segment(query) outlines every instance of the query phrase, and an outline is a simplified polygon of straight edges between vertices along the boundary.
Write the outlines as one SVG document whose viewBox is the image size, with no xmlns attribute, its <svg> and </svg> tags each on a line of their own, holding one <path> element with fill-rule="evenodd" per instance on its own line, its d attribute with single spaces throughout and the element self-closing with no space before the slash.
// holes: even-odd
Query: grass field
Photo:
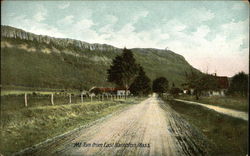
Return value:
<svg viewBox="0 0 250 156">
<path fill-rule="evenodd" d="M 194 99 L 196 98 L 192 96 L 179 96 L 178 99 L 182 99 L 185 100 L 198 102 L 202 103 L 207 104 L 218 106 L 226 108 L 228 108 L 241 111 L 248 112 L 248 99 L 246 96 L 245 98 L 241 97 L 236 97 L 228 96 L 222 97 L 218 96 L 204 97 L 200 97 L 200 99 L 198 100 Z"/>
<path fill-rule="evenodd" d="M 46 140 L 53 137 L 74 129 L 97 119 L 105 116 L 113 112 L 121 109 L 132 104 L 138 103 L 144 98 L 130 98 L 125 101 L 121 99 L 114 101 L 90 102 L 86 102 L 78 104 L 57 105 L 53 106 L 44 106 L 32 107 L 16 109 L 12 109 L 6 110 L 1 112 L 1 138 L 0 153 L 6 155 L 11 155 L 12 153 Z"/>
<path fill-rule="evenodd" d="M 32 88 L 24 89 L 20 89 L 14 88 L 16 89 L 1 89 L 1 96 L 12 95 L 19 95 L 27 93 L 28 94 L 36 94 L 47 95 L 51 95 L 52 93 L 55 94 L 61 94 L 64 93 L 58 90 L 41 89 L 40 90 L 35 88 L 34 89 L 33 91 Z M 68 91 L 63 91 L 65 92 L 73 94 L 80 94 L 82 93 L 78 90 L 66 90 Z"/>
<path fill-rule="evenodd" d="M 1 96 L 1 109 L 2 111 L 9 110 L 17 110 L 21 109 L 25 107 L 24 96 L 24 94 L 9 94 L 11 95 Z M 27 100 L 28 108 L 32 107 L 45 106 L 50 106 L 52 105 L 51 100 L 51 95 L 49 94 L 28 94 L 27 96 Z M 54 94 L 53 98 L 54 104 L 55 105 L 59 105 L 70 104 L 70 99 L 68 93 L 64 93 L 66 94 Z M 82 96 L 78 95 L 71 94 L 71 103 L 80 103 L 81 101 L 81 97 Z M 89 102 L 91 101 L 90 97 L 83 97 L 83 102 Z M 97 98 L 99 97 L 95 97 L 94 96 L 93 101 L 101 101 Z M 107 100 L 107 98 L 104 99 Z"/>
<path fill-rule="evenodd" d="M 184 103 L 175 101 L 168 101 L 171 107 L 176 111 L 185 119 L 191 124 L 197 128 L 212 142 L 213 146 L 213 151 L 210 155 L 219 156 L 246 156 L 247 152 L 248 138 L 248 123 L 245 121 L 227 116 L 217 113 L 214 111 L 204 108 L 201 106 L 192 105 L 188 105 Z"/>
<path fill-rule="evenodd" d="M 113 87 L 114 85 L 106 81 L 107 75 L 107 70 L 110 66 L 113 59 L 122 52 L 122 49 L 113 50 L 108 48 L 110 46 L 104 46 L 104 51 L 96 49 L 91 51 L 89 48 L 80 48 L 75 44 L 58 44 L 60 40 L 48 43 L 28 40 L 24 40 L 19 38 L 8 38 L 2 37 L 1 42 L 7 43 L 12 46 L 1 46 L 1 74 L 1 84 L 3 85 L 24 86 L 34 88 L 48 88 L 83 89 L 88 90 L 94 86 Z M 151 80 L 161 76 L 168 77 L 169 82 L 173 82 L 177 85 L 181 85 L 185 80 L 185 71 L 189 71 L 190 69 L 199 72 L 191 66 L 182 56 L 168 50 L 163 50 L 148 48 L 143 49 L 139 48 L 132 49 L 132 50 L 137 63 L 141 65 Z M 35 50 L 35 52 L 31 52 L 28 50 L 20 47 L 24 45 Z M 9 29 L 12 32 L 14 28 L 10 28 L 2 26 L 8 33 Z M 46 53 L 42 51 L 46 49 L 52 53 Z"/>
<path fill-rule="evenodd" d="M 1 91 L 1 96 L 12 95 L 19 95 L 27 93 L 28 94 L 39 93 L 37 94 L 49 95 L 53 93 L 54 94 L 58 92 L 48 91 L 34 91 L 36 92 L 32 91 L 28 91 L 16 90 L 3 90 L 5 91 Z"/>
</svg>

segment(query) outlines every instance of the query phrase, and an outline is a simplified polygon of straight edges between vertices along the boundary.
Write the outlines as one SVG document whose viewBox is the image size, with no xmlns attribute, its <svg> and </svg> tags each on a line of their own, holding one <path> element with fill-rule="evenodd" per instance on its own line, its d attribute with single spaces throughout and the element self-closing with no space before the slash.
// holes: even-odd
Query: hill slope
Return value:
<svg viewBox="0 0 250 156">
<path fill-rule="evenodd" d="M 62 39 L 46 36 L 38 35 L 8 26 L 1 26 L 1 85 L 11 85 L 31 87 L 50 88 L 81 88 L 88 89 L 93 86 L 113 86 L 105 80 L 107 76 L 106 71 L 109 67 L 113 58 L 121 53 L 122 49 L 117 48 L 110 45 L 102 44 L 93 44 L 71 39 Z M 185 81 L 185 70 L 195 69 L 180 55 L 168 50 L 134 48 L 132 51 L 138 63 L 140 63 L 144 68 L 147 74 L 152 80 L 160 76 L 165 76 L 171 82 L 173 82 L 178 85 Z"/>
</svg>

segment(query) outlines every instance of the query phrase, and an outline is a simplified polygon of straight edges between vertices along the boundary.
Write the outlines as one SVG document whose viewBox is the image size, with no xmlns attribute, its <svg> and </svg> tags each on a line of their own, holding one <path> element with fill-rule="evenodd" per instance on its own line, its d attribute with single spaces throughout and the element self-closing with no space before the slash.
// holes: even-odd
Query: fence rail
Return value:
<svg viewBox="0 0 250 156">
<path fill-rule="evenodd" d="M 18 109 L 26 107 L 46 106 L 72 104 L 87 102 L 104 101 L 113 101 L 125 98 L 124 96 L 110 95 L 100 95 L 92 96 L 80 94 L 46 94 L 48 95 L 40 94 L 30 94 L 24 93 L 26 94 L 16 95 L 9 95 L 1 96 L 1 108 L 2 110 L 9 109 Z"/>
</svg>

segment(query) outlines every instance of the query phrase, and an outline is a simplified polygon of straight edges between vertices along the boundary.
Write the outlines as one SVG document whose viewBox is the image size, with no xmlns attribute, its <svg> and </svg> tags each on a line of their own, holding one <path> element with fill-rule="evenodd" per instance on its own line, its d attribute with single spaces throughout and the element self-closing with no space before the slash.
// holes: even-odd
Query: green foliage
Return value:
<svg viewBox="0 0 250 156">
<path fill-rule="evenodd" d="M 185 85 L 189 87 L 190 88 L 194 89 L 194 92 L 197 100 L 200 96 L 202 91 L 214 90 L 218 89 L 218 82 L 215 76 L 208 74 L 202 74 L 195 72 L 192 69 L 190 73 L 186 73 L 186 81 Z"/>
<path fill-rule="evenodd" d="M 181 87 L 181 84 L 185 82 L 185 71 L 190 70 L 190 68 L 196 72 L 200 72 L 192 67 L 188 63 L 183 56 L 177 54 L 171 51 L 162 50 L 156 49 L 152 49 L 146 48 L 148 49 L 143 49 L 135 48 L 137 49 L 132 49 L 132 50 L 137 62 L 143 66 L 145 71 L 150 79 L 153 80 L 159 77 L 167 77 L 169 82 L 174 82 L 177 86 Z"/>
<path fill-rule="evenodd" d="M 122 55 L 118 56 L 113 60 L 112 64 L 108 70 L 107 69 L 108 77 L 108 81 L 111 82 L 115 83 L 117 86 L 126 88 L 127 90 L 131 84 L 136 76 L 138 72 L 138 65 L 137 65 L 134 57 L 132 51 L 125 48 L 124 49 Z"/>
<path fill-rule="evenodd" d="M 84 102 L 84 103 L 49 106 L 40 106 L 16 109 L 16 106 L 23 104 L 12 100 L 12 106 L 14 107 L 7 110 L 1 112 L 1 135 L 5 137 L 1 137 L 0 150 L 2 155 L 13 155 L 14 152 L 17 152 L 25 148 L 30 147 L 36 144 L 51 138 L 88 124 L 102 117 L 104 117 L 114 112 L 122 109 L 130 105 L 139 103 L 144 98 L 130 98 L 126 101 L 119 99 L 119 101 L 106 101 Z"/>
<path fill-rule="evenodd" d="M 211 110 L 195 105 L 190 105 L 182 102 L 172 101 L 167 101 L 170 106 L 184 118 L 188 122 L 194 126 L 199 130 L 209 139 L 212 144 L 211 148 L 210 155 L 215 156 L 242 156 L 246 155 L 248 148 L 248 122 L 235 118 L 215 112 L 215 111 Z"/>
<path fill-rule="evenodd" d="M 132 84 L 131 83 L 130 90 L 133 95 L 140 95 L 140 96 L 144 95 L 148 95 L 151 91 L 151 82 L 149 78 L 144 71 L 144 69 L 140 66 L 139 72 L 138 76 L 137 76 Z"/>
<path fill-rule="evenodd" d="M 230 94 L 237 94 L 243 96 L 247 96 L 248 92 L 248 75 L 243 72 L 239 72 L 239 73 L 233 76 L 232 79 L 228 92 Z"/>
<path fill-rule="evenodd" d="M 170 90 L 170 95 L 171 93 L 174 97 L 178 96 L 178 94 L 182 92 L 180 88 L 172 87 Z"/>
<path fill-rule="evenodd" d="M 180 96 L 179 95 L 178 99 L 188 100 L 189 101 L 193 101 L 205 104 L 218 106 L 220 107 L 232 109 L 241 111 L 248 112 L 248 98 L 240 96 L 205 96 L 201 97 L 197 100 L 192 97 L 193 96 L 185 95 L 187 96 L 184 95 Z"/>
<path fill-rule="evenodd" d="M 168 80 L 164 77 L 160 77 L 156 79 L 153 81 L 152 89 L 154 93 L 155 92 L 161 94 L 165 92 L 167 92 L 168 88 Z"/>
<path fill-rule="evenodd" d="M 170 90 L 170 94 L 171 94 L 175 97 L 180 93 L 183 91 L 179 88 L 177 87 L 175 87 L 175 83 L 172 83 L 172 86 Z"/>
<path fill-rule="evenodd" d="M 1 74 L 1 84 L 6 85 L 11 85 L 31 87 L 52 88 L 57 88 L 68 89 L 72 88 L 77 89 L 88 89 L 94 86 L 100 85 L 103 86 L 110 86 L 111 84 L 106 82 L 105 76 L 108 65 L 103 62 L 96 63 L 86 58 L 82 57 L 77 57 L 63 53 L 59 54 L 54 53 L 50 54 L 46 54 L 39 52 L 31 53 L 15 48 L 2 48 L 1 53 L 1 72 L 5 74 Z"/>
<path fill-rule="evenodd" d="M 107 70 L 110 66 L 114 58 L 122 53 L 121 49 L 113 50 L 108 50 L 102 51 L 76 47 L 72 44 L 66 45 L 61 45 L 51 42 L 49 44 L 38 41 L 24 40 L 16 38 L 4 38 L 3 36 L 1 42 L 7 42 L 12 46 L 6 47 L 1 46 L 1 85 L 4 86 L 8 85 L 17 86 L 22 86 L 34 88 L 46 88 L 69 89 L 89 89 L 94 86 L 109 87 L 113 87 L 112 83 L 107 82 Z M 192 67 L 187 63 L 183 57 L 170 51 L 154 49 L 132 49 L 134 57 L 137 63 L 142 65 L 148 77 L 152 80 L 161 76 L 168 76 L 168 80 L 175 83 L 178 86 L 186 81 L 184 72 Z M 20 48 L 21 45 L 27 45 L 27 48 L 32 48 L 36 50 L 32 52 L 25 49 Z M 46 48 L 52 52 L 48 54 L 41 51 Z"/>
</svg>

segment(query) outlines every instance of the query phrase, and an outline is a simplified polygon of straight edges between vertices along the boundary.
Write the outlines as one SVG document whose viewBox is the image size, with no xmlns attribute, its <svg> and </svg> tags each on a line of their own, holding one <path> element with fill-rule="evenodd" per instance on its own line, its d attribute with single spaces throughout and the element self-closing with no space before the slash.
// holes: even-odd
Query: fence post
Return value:
<svg viewBox="0 0 250 156">
<path fill-rule="evenodd" d="M 102 93 L 102 102 L 104 99 L 104 95 Z"/>
<path fill-rule="evenodd" d="M 69 94 L 69 104 L 71 104 L 71 94 Z"/>
<path fill-rule="evenodd" d="M 24 97 L 25 107 L 27 107 L 28 106 L 27 101 L 27 93 L 25 93 Z"/>
<path fill-rule="evenodd" d="M 81 92 L 81 103 L 83 103 L 83 94 Z"/>
<path fill-rule="evenodd" d="M 52 92 L 51 97 L 51 104 L 54 105 L 54 96 Z"/>
</svg>

